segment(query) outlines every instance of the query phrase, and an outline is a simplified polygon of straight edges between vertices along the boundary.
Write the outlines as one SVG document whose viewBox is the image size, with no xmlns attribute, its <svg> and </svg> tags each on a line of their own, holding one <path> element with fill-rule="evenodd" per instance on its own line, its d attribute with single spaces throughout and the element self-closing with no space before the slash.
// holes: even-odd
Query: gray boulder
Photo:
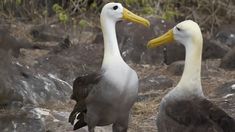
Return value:
<svg viewBox="0 0 235 132">
<path fill-rule="evenodd" d="M 11 36 L 9 31 L 5 29 L 0 29 L 0 40 L 1 46 L 0 44 L 0 49 L 6 51 L 6 52 L 10 52 L 14 57 L 19 57 L 20 53 L 20 49 L 24 48 L 25 49 L 37 49 L 41 48 L 36 45 L 34 45 L 27 41 L 22 39 L 20 40 L 17 39 L 12 36 Z"/>
<path fill-rule="evenodd" d="M 42 104 L 44 105 L 50 102 L 64 101 L 69 98 L 72 89 L 69 85 L 61 81 L 57 78 L 55 74 L 50 74 L 47 72 L 36 72 L 33 68 L 29 69 L 25 67 L 18 62 L 16 61 L 12 61 L 10 57 L 0 55 L 2 62 L 1 60 L 0 71 L 0 77 L 1 75 L 0 81 L 1 85 L 0 90 L 1 90 L 0 95 L 0 104 L 8 106 L 15 102 L 20 102 L 23 104 L 32 104 L 37 105 Z M 0 54 L 5 52 L 0 52 Z"/>
<path fill-rule="evenodd" d="M 204 39 L 203 46 L 202 58 L 203 60 L 208 59 L 213 59 L 225 57 L 223 56 L 231 49 L 228 46 L 221 43 L 219 41 L 211 40 Z M 174 44 L 169 44 L 166 46 L 165 57 L 165 63 L 169 65 L 170 64 L 176 61 L 183 60 L 185 59 L 185 50 L 184 46 L 178 43 Z"/>
<path fill-rule="evenodd" d="M 204 39 L 203 51 L 202 58 L 205 59 L 210 59 L 223 58 L 225 55 L 230 49 L 231 48 L 226 45 L 218 41 L 212 40 L 210 40 Z"/>
<path fill-rule="evenodd" d="M 150 39 L 154 38 L 167 31 L 168 28 L 172 27 L 172 24 L 162 19 L 160 19 L 153 17 L 151 17 L 147 19 L 150 21 L 151 25 L 149 28 L 147 28 L 141 25 L 131 23 L 126 21 L 121 23 L 117 25 L 117 35 L 119 42 L 120 49 L 125 60 L 129 60 L 135 63 L 149 64 L 153 64 L 160 63 L 164 62 L 164 56 L 163 52 L 164 47 L 159 47 L 155 49 L 147 49 L 146 47 L 147 43 Z M 126 27 L 127 28 L 122 28 L 122 27 Z"/>
<path fill-rule="evenodd" d="M 31 107 L 26 107 L 21 109 L 7 110 L 2 110 L 0 114 L 0 128 L 1 132 L 13 132 L 15 131 L 20 132 L 30 132 L 28 131 L 45 132 L 46 130 L 44 125 L 44 121 L 40 113 L 35 108 Z"/>
<path fill-rule="evenodd" d="M 168 65 L 176 61 L 183 60 L 185 59 L 185 49 L 183 45 L 179 43 L 173 43 L 175 44 L 170 44 L 166 45 L 165 54 L 165 63 Z"/>
<path fill-rule="evenodd" d="M 221 62 L 220 67 L 226 69 L 235 69 L 235 47 L 230 51 L 222 58 Z"/>
<path fill-rule="evenodd" d="M 215 36 L 216 36 L 216 40 L 217 40 L 226 45 L 230 47 L 234 47 L 235 45 L 235 29 L 234 25 L 230 24 L 232 25 L 224 25 L 221 27 L 219 29 Z"/>
</svg>

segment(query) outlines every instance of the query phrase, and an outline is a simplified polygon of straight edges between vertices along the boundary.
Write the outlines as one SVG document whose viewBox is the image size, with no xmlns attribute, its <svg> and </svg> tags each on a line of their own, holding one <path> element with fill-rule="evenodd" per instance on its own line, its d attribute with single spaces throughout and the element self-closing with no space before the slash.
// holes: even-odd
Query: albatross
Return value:
<svg viewBox="0 0 235 132">
<path fill-rule="evenodd" d="M 116 22 L 124 19 L 133 22 L 141 24 L 148 27 L 150 25 L 149 21 L 141 17 L 136 15 L 125 8 L 119 3 L 107 3 L 102 9 L 100 17 L 101 26 L 103 34 L 104 40 L 104 55 L 102 63 L 101 70 L 97 72 L 92 73 L 85 76 L 81 76 L 76 78 L 73 84 L 73 92 L 71 98 L 77 102 L 73 110 L 70 115 L 69 120 L 70 124 L 74 124 L 76 118 L 78 120 L 74 126 L 74 130 L 75 130 L 87 125 L 89 132 L 94 132 L 94 128 L 97 126 L 102 126 L 106 125 L 113 124 L 113 132 L 126 132 L 128 128 L 128 124 L 129 114 L 130 110 L 136 99 L 138 91 L 138 77 L 135 71 L 125 63 L 121 56 L 118 46 L 116 35 L 115 26 Z"/>
<path fill-rule="evenodd" d="M 186 49 L 185 66 L 182 77 L 176 87 L 164 96 L 161 101 L 158 115 L 157 120 L 158 131 L 161 132 L 235 132 L 235 123 L 234 119 L 221 109 L 207 99 L 204 95 L 202 90 L 201 81 L 201 58 L 202 54 L 203 40 L 200 28 L 197 23 L 191 20 L 187 20 L 178 24 L 166 33 L 158 38 L 153 39 L 149 41 L 147 47 L 152 48 L 162 45 L 175 40 L 181 43 Z"/>
</svg>

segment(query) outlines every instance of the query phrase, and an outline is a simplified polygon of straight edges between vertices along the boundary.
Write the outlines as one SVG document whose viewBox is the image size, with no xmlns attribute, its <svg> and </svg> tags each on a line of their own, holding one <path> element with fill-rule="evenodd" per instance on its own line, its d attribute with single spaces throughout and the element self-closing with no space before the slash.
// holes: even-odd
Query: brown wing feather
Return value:
<svg viewBox="0 0 235 132">
<path fill-rule="evenodd" d="M 231 117 L 224 111 L 214 104 L 206 99 L 203 99 L 200 103 L 201 107 L 205 109 L 203 110 L 208 114 L 209 118 L 213 121 L 225 132 L 235 132 L 235 120 Z"/>
<path fill-rule="evenodd" d="M 78 121 L 74 126 L 74 130 L 75 130 L 87 125 L 84 120 L 84 113 L 86 113 L 86 107 L 85 100 L 87 96 L 88 96 L 90 91 L 91 91 L 93 87 L 94 89 L 94 85 L 98 83 L 101 79 L 102 78 L 102 74 L 100 73 L 94 73 L 83 76 L 80 76 L 76 78 L 73 84 L 73 92 L 71 96 L 71 99 L 75 100 L 77 102 L 73 110 L 70 114 L 69 118 L 69 122 L 73 125 L 76 117 L 77 116 Z M 78 113 L 78 117 L 77 115 Z"/>
<path fill-rule="evenodd" d="M 188 100 L 172 101 L 167 103 L 165 110 L 167 116 L 172 119 L 178 124 L 185 126 L 185 129 L 186 130 L 181 130 L 183 131 L 187 130 L 186 127 L 191 129 L 188 129 L 191 132 L 195 132 L 199 130 L 205 132 L 235 132 L 235 120 L 222 110 L 208 100 L 200 98 L 194 98 L 190 100 Z"/>
<path fill-rule="evenodd" d="M 76 78 L 73 84 L 73 92 L 71 96 L 71 100 L 72 99 L 78 102 L 79 101 L 84 100 L 88 95 L 92 88 L 93 88 L 94 84 L 97 84 L 100 80 L 102 78 L 102 74 L 100 73 L 92 73 L 84 76 L 80 76 Z"/>
</svg>

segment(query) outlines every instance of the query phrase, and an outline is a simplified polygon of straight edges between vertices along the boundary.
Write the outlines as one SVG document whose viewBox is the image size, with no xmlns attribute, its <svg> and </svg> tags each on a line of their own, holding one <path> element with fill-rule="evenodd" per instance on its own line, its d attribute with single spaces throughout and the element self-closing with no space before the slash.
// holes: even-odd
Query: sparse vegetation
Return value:
<svg viewBox="0 0 235 132">
<path fill-rule="evenodd" d="M 56 14 L 58 17 L 59 21 L 65 24 L 67 22 L 69 18 L 68 13 L 62 8 L 64 7 L 62 7 L 58 4 L 54 4 L 52 8 L 53 8 L 53 10 Z"/>
<path fill-rule="evenodd" d="M 235 2 L 231 0 L 183 0 L 179 1 L 171 0 L 116 0 L 116 2 L 120 2 L 128 8 L 137 12 L 140 14 L 156 15 L 167 20 L 176 21 L 180 21 L 186 19 L 192 19 L 196 21 L 203 27 L 203 31 L 207 31 L 213 33 L 216 29 L 218 27 L 223 24 L 228 24 L 235 20 Z M 93 14 L 98 14 L 105 3 L 110 2 L 110 0 L 0 0 L 0 16 L 4 18 L 22 20 L 45 19 L 54 15 L 58 16 L 58 21 L 65 23 L 69 21 L 72 17 L 79 16 L 85 16 L 83 15 L 90 12 Z"/>
</svg>

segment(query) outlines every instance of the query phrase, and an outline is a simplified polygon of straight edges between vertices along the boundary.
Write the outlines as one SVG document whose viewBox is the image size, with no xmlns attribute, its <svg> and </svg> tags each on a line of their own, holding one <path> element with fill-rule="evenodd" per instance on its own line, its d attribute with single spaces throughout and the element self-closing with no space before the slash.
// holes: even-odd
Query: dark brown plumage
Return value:
<svg viewBox="0 0 235 132">
<path fill-rule="evenodd" d="M 213 132 L 235 132 L 235 120 L 231 117 L 228 114 L 218 107 L 211 102 L 204 98 L 200 97 L 190 97 L 190 99 L 181 99 L 169 100 L 163 104 L 161 109 L 162 109 L 164 114 L 160 115 L 157 121 L 159 128 L 159 132 Z M 167 124 L 169 126 L 167 126 L 163 124 Z"/>
<path fill-rule="evenodd" d="M 74 126 L 74 130 L 78 129 L 87 125 L 84 120 L 84 113 L 86 113 L 86 107 L 85 100 L 89 93 L 93 87 L 93 85 L 98 83 L 102 77 L 102 74 L 100 73 L 92 73 L 84 76 L 80 76 L 76 78 L 73 84 L 73 92 L 71 96 L 71 100 L 72 99 L 76 101 L 76 106 L 75 104 L 74 108 L 69 117 L 69 121 L 73 126 L 76 116 L 77 116 L 78 121 Z M 78 113 L 78 117 L 77 115 Z"/>
</svg>

